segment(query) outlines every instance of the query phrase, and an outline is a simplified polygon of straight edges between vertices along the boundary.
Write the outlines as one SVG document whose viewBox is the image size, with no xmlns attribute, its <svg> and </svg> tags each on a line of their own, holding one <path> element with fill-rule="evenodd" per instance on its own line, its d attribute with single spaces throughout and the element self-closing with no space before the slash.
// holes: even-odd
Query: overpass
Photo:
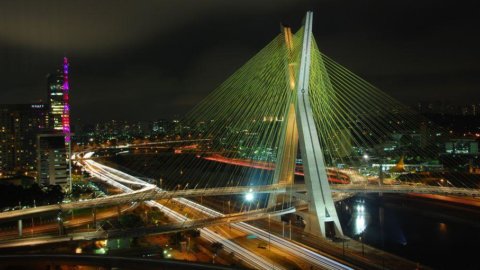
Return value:
<svg viewBox="0 0 480 270">
<path fill-rule="evenodd" d="M 135 177 L 92 160 L 83 160 L 86 169 L 94 176 L 124 191 L 126 187 L 118 184 L 121 183 L 140 187 L 140 189 L 126 193 L 88 200 L 57 204 L 4 212 L 0 213 L 0 220 L 19 219 L 54 211 L 68 211 L 73 209 L 92 208 L 113 205 L 125 204 L 133 202 L 164 199 L 169 198 L 181 198 L 205 196 L 218 196 L 244 194 L 248 193 L 265 194 L 275 194 L 290 193 L 298 199 L 308 200 L 303 193 L 307 191 L 303 184 L 279 184 L 256 186 L 247 186 L 221 187 L 197 189 L 188 189 L 169 191 L 162 190 Z M 480 197 L 480 189 L 476 189 L 453 187 L 446 187 L 400 184 L 396 185 L 350 184 L 332 184 L 331 189 L 334 193 L 333 198 L 335 202 L 347 196 L 343 193 L 409 193 L 432 194 L 471 197 Z"/>
<path fill-rule="evenodd" d="M 112 239 L 124 237 L 136 237 L 146 235 L 171 233 L 188 230 L 213 226 L 228 223 L 236 223 L 282 215 L 296 212 L 298 210 L 304 210 L 307 205 L 301 205 L 297 207 L 288 207 L 280 209 L 269 209 L 265 208 L 219 216 L 209 217 L 200 219 L 188 220 L 148 227 L 144 227 L 129 229 L 97 230 L 82 232 L 74 232 L 67 235 L 46 235 L 20 238 L 0 241 L 0 248 L 7 248 L 64 242 L 103 239 Z M 57 234 L 56 226 L 53 231 Z"/>
</svg>

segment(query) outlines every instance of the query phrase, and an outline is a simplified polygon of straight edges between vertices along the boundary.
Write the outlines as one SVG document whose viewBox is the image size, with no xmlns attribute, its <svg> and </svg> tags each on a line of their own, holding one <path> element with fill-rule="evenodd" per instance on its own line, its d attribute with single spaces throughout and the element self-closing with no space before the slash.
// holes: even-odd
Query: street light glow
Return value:
<svg viewBox="0 0 480 270">
<path fill-rule="evenodd" d="M 245 200 L 250 202 L 253 201 L 254 197 L 254 194 L 251 188 L 249 191 L 245 196 Z"/>
</svg>

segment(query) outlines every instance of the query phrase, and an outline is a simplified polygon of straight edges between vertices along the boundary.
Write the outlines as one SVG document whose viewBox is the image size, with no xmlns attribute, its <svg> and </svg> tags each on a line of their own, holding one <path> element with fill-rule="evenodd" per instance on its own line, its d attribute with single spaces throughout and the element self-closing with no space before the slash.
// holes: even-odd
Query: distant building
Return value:
<svg viewBox="0 0 480 270">
<path fill-rule="evenodd" d="M 8 104 L 0 105 L 0 173 L 6 175 L 10 174 L 23 173 L 30 174 L 35 172 L 36 165 L 36 135 L 46 129 L 48 118 L 45 104 L 37 103 L 39 104 Z"/>
<path fill-rule="evenodd" d="M 65 138 L 63 134 L 39 134 L 37 137 L 37 160 L 38 180 L 41 184 L 60 185 L 65 189 L 68 183 L 68 173 L 67 150 L 65 146 Z"/>
<path fill-rule="evenodd" d="M 463 138 L 459 139 L 452 139 L 445 143 L 445 153 L 450 154 L 467 154 L 476 155 L 479 153 L 478 148 L 478 143 L 479 142 L 474 139 Z"/>
</svg>

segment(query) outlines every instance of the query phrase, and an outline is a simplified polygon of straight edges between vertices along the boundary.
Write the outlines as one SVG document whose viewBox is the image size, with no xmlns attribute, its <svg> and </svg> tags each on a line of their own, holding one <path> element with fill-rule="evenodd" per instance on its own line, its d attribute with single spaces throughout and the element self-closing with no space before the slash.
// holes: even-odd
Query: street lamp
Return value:
<svg viewBox="0 0 480 270">
<path fill-rule="evenodd" d="M 245 200 L 249 202 L 253 201 L 254 197 L 254 194 L 252 189 L 250 189 L 249 192 L 247 192 L 245 196 Z"/>
<path fill-rule="evenodd" d="M 59 234 L 60 236 L 63 235 L 64 231 L 63 224 L 63 220 L 61 216 L 61 212 L 60 211 L 57 215 L 57 220 L 58 224 Z"/>
<path fill-rule="evenodd" d="M 255 197 L 252 189 L 248 189 L 250 190 L 245 194 L 245 201 L 249 203 L 247 212 L 250 211 L 251 205 L 252 207 L 252 201 L 253 203 L 254 197 Z"/>
</svg>

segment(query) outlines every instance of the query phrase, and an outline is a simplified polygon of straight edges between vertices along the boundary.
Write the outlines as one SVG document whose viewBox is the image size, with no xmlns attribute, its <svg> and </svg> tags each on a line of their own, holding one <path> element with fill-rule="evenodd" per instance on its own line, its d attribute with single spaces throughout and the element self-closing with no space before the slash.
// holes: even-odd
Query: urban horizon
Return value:
<svg viewBox="0 0 480 270">
<path fill-rule="evenodd" d="M 0 61 L 0 101 L 0 269 L 205 269 L 477 269 L 476 250 L 470 248 L 480 241 L 478 232 L 480 209 L 480 102 L 475 95 L 478 88 L 478 40 L 473 36 L 475 13 L 465 5 L 435 3 L 339 3 L 303 0 L 297 3 L 270 0 L 234 2 L 208 1 L 201 5 L 192 0 L 185 0 L 186 6 L 161 1 L 81 3 L 46 0 L 48 8 L 35 1 L 0 3 Z M 42 102 L 24 102 L 42 96 Z"/>
</svg>

